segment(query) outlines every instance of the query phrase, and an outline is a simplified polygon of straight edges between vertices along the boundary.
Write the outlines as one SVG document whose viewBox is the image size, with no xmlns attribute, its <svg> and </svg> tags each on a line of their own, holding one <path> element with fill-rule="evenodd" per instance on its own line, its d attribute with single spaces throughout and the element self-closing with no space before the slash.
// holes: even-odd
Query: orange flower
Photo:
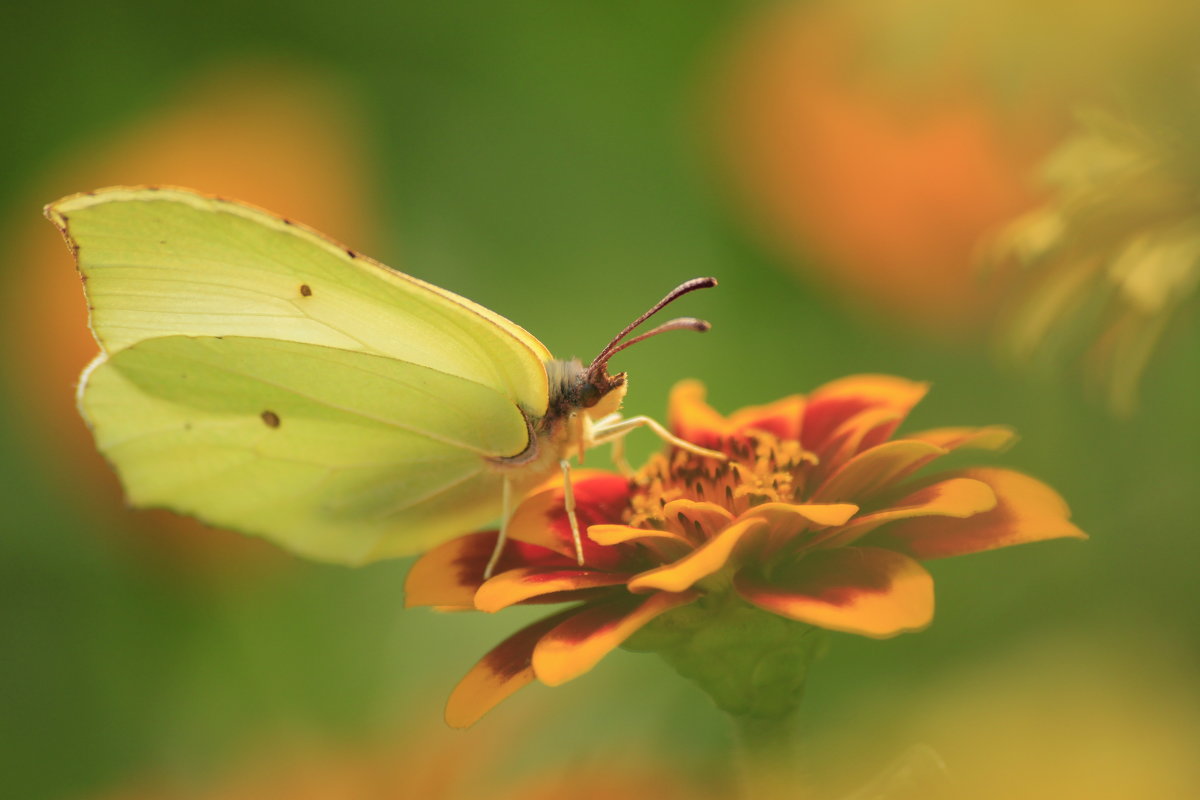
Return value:
<svg viewBox="0 0 1200 800">
<path fill-rule="evenodd" d="M 535 679 L 556 686 L 582 674 L 641 629 L 642 649 L 662 650 L 681 672 L 700 681 L 725 709 L 758 714 L 753 706 L 798 700 L 796 681 L 779 684 L 795 698 L 737 699 L 702 675 L 710 666 L 679 656 L 719 614 L 727 625 L 722 637 L 737 639 L 737 653 L 747 653 L 746 640 L 765 637 L 788 642 L 781 652 L 794 654 L 798 640 L 818 628 L 884 638 L 928 626 L 934 610 L 933 580 L 919 561 L 1062 537 L 1084 538 L 1058 493 L 1033 478 L 1004 469 L 972 468 L 916 477 L 917 471 L 959 448 L 1000 450 L 1015 437 L 1006 427 L 942 428 L 891 439 L 894 432 L 928 387 L 895 377 L 865 375 L 841 379 L 812 392 L 722 417 L 705 403 L 702 385 L 684 381 L 672 391 L 670 425 L 681 438 L 728 454 L 724 463 L 676 449 L 653 457 L 633 479 L 597 471 L 577 471 L 573 481 L 580 527 L 586 530 L 583 567 L 576 564 L 559 480 L 545 484 L 525 497 L 509 524 L 510 543 L 492 579 L 481 579 L 497 533 L 477 533 L 448 542 L 419 559 L 407 577 L 407 604 L 493 612 L 515 604 L 576 602 L 571 606 L 518 632 L 487 654 L 456 687 L 447 707 L 447 722 L 466 727 L 502 699 Z M 748 672 L 763 672 L 756 660 Z"/>
</svg>

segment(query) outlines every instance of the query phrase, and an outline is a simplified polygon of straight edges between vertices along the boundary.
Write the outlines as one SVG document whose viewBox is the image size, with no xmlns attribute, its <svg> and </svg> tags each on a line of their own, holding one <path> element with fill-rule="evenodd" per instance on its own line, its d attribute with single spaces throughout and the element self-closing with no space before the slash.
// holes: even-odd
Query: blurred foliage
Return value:
<svg viewBox="0 0 1200 800">
<path fill-rule="evenodd" d="M 1081 116 L 1078 132 L 1066 140 L 1044 164 L 1044 179 L 1054 190 L 1051 201 L 1010 224 L 994 245 L 996 261 L 1014 260 L 1023 279 L 1010 297 L 997 339 L 1008 358 L 1060 369 L 1074 358 L 1083 358 L 1089 378 L 1117 413 L 1130 414 L 1136 407 L 1139 382 L 1158 344 L 1182 309 L 1196 306 L 1195 294 L 1200 278 L 1200 175 L 1194 170 L 1190 143 L 1197 132 L 1175 126 L 1164 128 L 1096 112 Z M 1200 99 L 1199 84 L 1182 92 L 1184 104 Z"/>
<path fill-rule="evenodd" d="M 717 146 L 736 45 L 763 3 L 589 1 L 516 3 L 164 4 L 63 2 L 14 6 L 0 32 L 0 77 L 6 124 L 0 127 L 4 369 L 0 371 L 0 632 L 0 768 L 7 794 L 28 799 L 101 796 L 135 786 L 218 788 L 262 754 L 296 747 L 372 753 L 440 725 L 439 703 L 481 650 L 513 629 L 513 620 L 401 611 L 404 561 L 348 571 L 234 548 L 162 556 L 153 542 L 178 535 L 99 498 L 100 469 L 71 447 L 70 379 L 39 375 L 39 365 L 78 345 L 83 305 L 76 285 L 56 291 L 64 316 L 24 315 L 31 271 L 72 272 L 67 250 L 31 242 L 56 240 L 40 206 L 96 177 L 128 182 L 170 180 L 183 149 L 155 164 L 136 161 L 163 134 L 156 121 L 188 104 L 229 121 L 233 134 L 191 173 L 224 185 L 199 186 L 283 210 L 293 198 L 301 218 L 393 265 L 477 300 L 533 331 L 557 354 L 586 356 L 679 279 L 714 273 L 723 286 L 689 299 L 687 312 L 713 321 L 711 334 L 656 339 L 619 356 L 632 381 L 628 410 L 662 416 L 668 386 L 683 376 L 704 379 L 718 409 L 767 401 L 855 371 L 891 372 L 937 385 L 908 425 L 1006 423 L 1024 437 L 1003 463 L 1046 480 L 1068 499 L 1092 541 L 1055 543 L 935 564 L 940 606 L 932 629 L 883 643 L 835 636 L 828 656 L 814 666 L 805 707 L 815 780 L 847 789 L 864 784 L 922 737 L 966 780 L 1031 758 L 1026 733 L 1051 718 L 1069 737 L 1100 697 L 1113 702 L 1107 746 L 1197 792 L 1179 759 L 1195 751 L 1196 728 L 1178 722 L 1169 705 L 1195 696 L 1200 623 L 1193 569 L 1200 556 L 1196 400 L 1200 387 L 1200 328 L 1181 314 L 1146 374 L 1140 413 L 1115 422 L 1068 381 L 1011 374 L 958 336 L 933 339 L 850 305 L 804 276 L 839 267 L 816 247 L 764 248 Z M 483 784 L 655 760 L 671 773 L 720 784 L 728 733 L 717 710 L 653 658 L 621 652 L 569 687 L 528 692 L 461 736 L 466 744 L 505 743 Z M 196 86 L 231 72 L 248 87 L 293 85 L 301 106 L 339 121 L 315 150 L 287 149 L 318 124 L 297 120 L 294 132 L 197 102 Z M 232 185 L 271 149 L 268 136 L 245 167 L 223 173 L 221 164 L 261 130 L 276 130 L 282 159 L 254 187 Z M 1060 661 L 1091 681 L 1075 695 L 1024 685 L 1060 659 L 1054 644 L 1065 638 L 1086 643 Z M 992 731 L 973 741 L 927 721 L 939 709 Z M 962 51 L 1006 53 L 983 16 Z M 1129 53 L 1096 49 L 1089 80 L 1120 70 Z M 1048 60 L 1073 31 L 1029 25 Z M 1024 51 L 988 61 L 990 76 L 1032 68 Z M 1148 10 L 1136 36 L 1178 36 L 1188 20 L 1151 24 Z M 1027 710 L 1027 726 L 986 724 L 983 713 Z M 1113 759 L 1088 759 L 1090 781 L 1123 767 Z M 629 441 L 634 463 L 658 446 L 647 434 Z M 1008 710 L 985 702 L 1008 675 Z M 1082 3 L 1061 3 L 1065 20 L 1089 19 Z M 1002 102 L 1018 105 L 1028 81 L 1014 81 Z M 957 199 L 932 199 L 931 227 Z M 1134 747 L 1148 732 L 1171 747 Z M 1091 754 L 1111 752 L 1085 736 L 1078 743 Z M 1048 787 L 1070 772 L 1046 764 Z M 1096 21 L 1119 44 L 1122 25 Z M 1151 658 L 1140 658 L 1148 642 L 1168 642 Z M 299 173 L 324 175 L 302 185 L 285 182 Z M 275 88 L 256 101 L 268 117 Z"/>
</svg>

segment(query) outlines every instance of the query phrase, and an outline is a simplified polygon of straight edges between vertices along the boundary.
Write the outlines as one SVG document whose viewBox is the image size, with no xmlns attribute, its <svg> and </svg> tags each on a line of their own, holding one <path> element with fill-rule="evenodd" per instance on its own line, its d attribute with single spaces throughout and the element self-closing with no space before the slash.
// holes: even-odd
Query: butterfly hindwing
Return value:
<svg viewBox="0 0 1200 800">
<path fill-rule="evenodd" d="M 168 336 L 144 340 L 99 361 L 88 373 L 79 406 L 92 426 L 99 448 L 117 469 L 132 503 L 139 506 L 163 506 L 194 515 L 212 524 L 264 536 L 309 557 L 349 564 L 417 550 L 485 523 L 496 514 L 501 478 L 486 459 L 520 451 L 529 437 L 525 419 L 497 390 L 425 367 L 370 354 L 315 345 L 253 338 Z"/>
</svg>

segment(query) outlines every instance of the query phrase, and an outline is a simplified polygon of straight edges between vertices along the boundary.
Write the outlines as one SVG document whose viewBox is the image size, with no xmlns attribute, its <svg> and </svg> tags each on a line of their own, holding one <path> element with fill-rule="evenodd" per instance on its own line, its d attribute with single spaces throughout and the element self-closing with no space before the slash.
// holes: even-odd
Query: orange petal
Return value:
<svg viewBox="0 0 1200 800">
<path fill-rule="evenodd" d="M 858 502 L 917 469 L 946 452 L 943 448 L 924 442 L 903 439 L 882 444 L 862 452 L 840 466 L 812 495 L 813 501 L 828 502 L 853 499 Z"/>
<path fill-rule="evenodd" d="M 660 614 L 690 602 L 699 596 L 698 592 L 675 593 L 657 593 L 642 601 L 635 598 L 627 598 L 589 606 L 567 619 L 541 638 L 533 651 L 532 662 L 534 672 L 540 681 L 551 686 L 560 685 L 587 672 L 607 654 L 624 642 L 628 637 Z"/>
<path fill-rule="evenodd" d="M 801 504 L 770 502 L 753 507 L 742 515 L 741 519 L 758 518 L 766 523 L 763 536 L 767 543 L 767 551 L 771 552 L 779 547 L 796 541 L 798 537 L 811 535 L 811 531 L 845 524 L 859 510 L 858 506 L 846 503 L 826 504 L 807 503 Z"/>
<path fill-rule="evenodd" d="M 850 524 L 817 537 L 814 543 L 824 547 L 834 547 L 847 545 L 886 523 L 905 518 L 935 516 L 963 518 L 992 510 L 997 505 L 996 495 L 989 485 L 981 481 L 967 478 L 953 478 L 928 485 L 897 501 L 886 509 L 862 516 Z"/>
<path fill-rule="evenodd" d="M 698 581 L 721 570 L 728 562 L 735 549 L 750 534 L 765 527 L 766 523 L 760 518 L 747 518 L 732 524 L 715 537 L 673 563 L 640 573 L 628 582 L 629 591 L 637 593 L 652 591 L 680 592 L 690 588 Z"/>
<path fill-rule="evenodd" d="M 949 451 L 961 448 L 979 449 L 995 451 L 1002 451 L 1015 442 L 1017 435 L 1013 429 L 1005 426 L 986 426 L 984 427 L 947 427 L 928 430 L 913 434 L 907 434 L 904 439 L 923 441 L 943 448 Z"/>
<path fill-rule="evenodd" d="M 683 439 L 711 448 L 720 448 L 722 438 L 746 433 L 752 430 L 766 431 L 782 439 L 797 440 L 806 400 L 800 395 L 791 396 L 767 405 L 743 408 L 726 419 L 705 402 L 706 390 L 700 381 L 688 380 L 677 383 L 672 389 L 669 401 L 668 422 L 670 429 Z"/>
<path fill-rule="evenodd" d="M 662 515 L 666 522 L 685 536 L 693 544 L 697 544 L 710 538 L 733 522 L 734 515 L 723 507 L 711 502 L 682 499 L 678 499 L 667 503 L 663 508 Z"/>
<path fill-rule="evenodd" d="M 557 474 L 527 494 L 515 510 L 509 522 L 508 536 L 512 539 L 538 545 L 572 558 L 576 554 L 565 506 L 562 474 Z M 572 470 L 571 479 L 576 502 L 576 514 L 581 532 L 594 524 L 613 523 L 621 520 L 630 492 L 628 480 L 618 475 L 598 470 Z M 621 561 L 621 554 L 612 548 L 605 548 L 583 537 L 582 543 L 586 564 L 611 569 Z"/>
<path fill-rule="evenodd" d="M 887 409 L 894 413 L 894 421 L 873 430 L 869 438 L 862 443 L 865 448 L 884 442 L 908 413 L 923 397 L 928 390 L 928 384 L 915 382 L 893 376 L 868 374 L 851 376 L 825 384 L 810 394 L 804 416 L 802 440 L 805 449 L 822 453 L 829 438 L 845 421 L 867 409 Z"/>
<path fill-rule="evenodd" d="M 1060 538 L 1087 538 L 1086 534 L 1069 521 L 1070 511 L 1062 497 L 1044 483 L 1015 471 L 991 468 L 975 468 L 955 472 L 957 476 L 981 481 L 990 486 L 997 498 L 997 504 L 992 510 L 963 519 L 941 517 L 906 520 L 887 525 L 871 534 L 870 543 L 900 550 L 920 559 L 931 559 L 984 551 L 1023 543 Z"/>
<path fill-rule="evenodd" d="M 788 618 L 824 628 L 878 638 L 885 638 L 926 627 L 933 617 L 934 597 L 932 577 L 919 563 L 900 553 L 874 548 L 849 547 L 809 553 L 789 567 L 778 571 L 768 580 L 758 573 L 740 572 L 735 581 L 736 590 L 748 601 L 759 607 Z"/>
<path fill-rule="evenodd" d="M 792 536 L 814 525 L 823 527 L 844 525 L 858 510 L 858 506 L 847 503 L 798 503 L 770 502 L 754 506 L 743 514 L 740 519 L 758 518 L 766 521 L 768 534 L 773 537 L 780 535 Z"/>
<path fill-rule="evenodd" d="M 688 441 L 707 447 L 720 447 L 720 441 L 729 431 L 726 419 L 705 402 L 706 389 L 703 383 L 695 380 L 684 380 L 675 384 L 671 390 L 668 403 L 668 426 L 674 434 Z"/>
<path fill-rule="evenodd" d="M 410 567 L 405 580 L 405 607 L 424 606 L 470 609 L 474 608 L 473 597 L 482 580 L 484 568 L 494 547 L 497 531 L 477 533 L 451 540 L 427 552 Z"/>
<path fill-rule="evenodd" d="M 533 680 L 532 653 L 539 640 L 547 633 L 578 612 L 580 607 L 577 606 L 526 627 L 508 638 L 488 653 L 468 672 L 451 693 L 445 711 L 445 720 L 450 727 L 465 728 L 471 725 L 497 704 Z"/>
<path fill-rule="evenodd" d="M 420 557 L 410 568 L 405 580 L 405 606 L 435 606 L 447 609 L 474 609 L 474 595 L 483 582 L 483 573 L 494 548 L 497 535 L 497 531 L 487 531 L 456 538 L 437 547 Z M 510 541 L 506 545 L 497 564 L 498 571 L 530 566 L 551 567 L 575 567 L 575 557 L 566 557 L 535 545 Z"/>
<path fill-rule="evenodd" d="M 883 407 L 873 407 L 855 414 L 836 428 L 828 437 L 819 458 L 817 472 L 822 476 L 827 475 L 856 454 L 866 448 L 868 442 L 874 445 L 886 440 L 905 416 L 893 408 Z"/>
<path fill-rule="evenodd" d="M 474 595 L 474 607 L 482 611 L 494 612 L 514 604 L 545 596 L 624 584 L 629 576 L 574 567 L 569 569 L 538 567 L 526 567 L 506 571 L 495 575 L 481 585 Z M 551 598 L 555 602 L 567 602 L 577 598 L 566 596 Z"/>
<path fill-rule="evenodd" d="M 640 528 L 624 525 L 591 525 L 587 531 L 587 536 L 600 545 L 610 546 L 632 542 L 652 540 L 666 540 L 680 544 L 690 549 L 694 544 L 681 534 L 672 531 Z"/>
<path fill-rule="evenodd" d="M 769 404 L 744 408 L 737 411 L 730 417 L 729 422 L 735 433 L 743 434 L 753 431 L 764 431 L 782 440 L 799 441 L 806 404 L 805 398 L 800 395 L 793 395 Z"/>
</svg>

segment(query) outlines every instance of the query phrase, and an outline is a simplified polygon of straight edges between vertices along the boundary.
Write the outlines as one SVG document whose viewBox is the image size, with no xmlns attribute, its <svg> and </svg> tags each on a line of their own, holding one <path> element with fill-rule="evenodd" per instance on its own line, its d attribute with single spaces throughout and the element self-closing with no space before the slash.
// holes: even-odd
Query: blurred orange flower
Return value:
<svg viewBox="0 0 1200 800">
<path fill-rule="evenodd" d="M 584 762 L 558 768 L 541 764 L 534 770 L 511 770 L 512 744 L 521 738 L 508 729 L 464 737 L 460 732 L 427 730 L 389 742 L 363 743 L 353 747 L 314 744 L 284 746 L 253 754 L 230 773 L 209 781 L 197 781 L 196 776 L 144 778 L 122 788 L 96 796 L 93 800 L 264 800 L 282 798 L 289 800 L 404 800 L 463 800 L 482 797 L 533 800 L 569 797 L 579 800 L 601 800 L 614 797 L 679 800 L 715 797 L 689 778 L 652 759 L 616 759 L 605 761 L 603 768 Z"/>
<path fill-rule="evenodd" d="M 288 558 L 261 541 L 202 526 L 199 522 L 163 511 L 128 511 L 115 476 L 94 447 L 91 436 L 75 408 L 73 385 L 95 352 L 78 274 L 57 233 L 37 212 L 50 198 L 107 185 L 173 184 L 238 197 L 366 243 L 375 238 L 365 148 L 357 111 L 335 84 L 322 74 L 294 65 L 255 61 L 221 64 L 181 87 L 169 100 L 105 140 L 90 142 L 62 160 L 31 192 L 6 261 L 20 267 L 12 272 L 2 302 L 6 361 L 18 375 L 16 402 L 55 474 L 90 511 L 108 518 L 140 552 L 187 569 L 210 566 L 223 572 L 249 558 L 257 563 L 285 563 Z"/>
<path fill-rule="evenodd" d="M 654 457 L 632 478 L 596 471 L 580 471 L 572 481 L 580 524 L 586 531 L 583 566 L 576 563 L 560 480 L 550 481 L 526 496 L 509 523 L 510 543 L 493 578 L 483 580 L 484 566 L 495 542 L 496 532 L 475 533 L 446 543 L 417 561 L 406 580 L 407 604 L 493 612 L 518 603 L 577 603 L 516 633 L 485 656 L 454 689 L 445 713 L 451 726 L 468 726 L 494 705 L 534 679 L 555 686 L 579 676 L 658 617 L 678 609 L 667 636 L 704 627 L 704 614 L 754 611 L 739 627 L 764 624 L 762 612 L 813 627 L 883 638 L 926 627 L 934 614 L 933 581 L 919 561 L 1062 537 L 1085 538 L 1061 497 L 1045 484 L 1015 471 L 974 467 L 915 478 L 917 471 L 956 449 L 1003 449 L 1015 436 L 1004 427 L 934 429 L 893 439 L 893 434 L 928 386 L 890 376 L 860 375 L 825 384 L 807 397 L 798 395 L 722 417 L 704 402 L 704 388 L 694 381 L 678 384 L 671 395 L 670 422 L 677 436 L 728 455 L 722 462 L 676 449 Z"/>
<path fill-rule="evenodd" d="M 760 5 L 733 43 L 717 94 L 719 148 L 732 186 L 753 230 L 792 268 L 818 276 L 847 303 L 877 321 L 882 314 L 933 335 L 978 331 L 993 303 L 996 285 L 981 282 L 971 266 L 980 238 L 1035 203 L 1038 196 L 1025 177 L 1056 136 L 1062 122 L 1042 95 L 1006 99 L 990 85 L 979 55 L 997 49 L 997 43 L 971 41 L 978 32 L 996 29 L 989 19 L 974 26 L 976 6 L 945 8 L 945 3 L 830 1 Z M 920 64 L 898 63 L 897 51 L 907 53 L 920 40 Z M 1055 80 L 1039 72 L 1038 90 L 1054 93 Z"/>
</svg>

